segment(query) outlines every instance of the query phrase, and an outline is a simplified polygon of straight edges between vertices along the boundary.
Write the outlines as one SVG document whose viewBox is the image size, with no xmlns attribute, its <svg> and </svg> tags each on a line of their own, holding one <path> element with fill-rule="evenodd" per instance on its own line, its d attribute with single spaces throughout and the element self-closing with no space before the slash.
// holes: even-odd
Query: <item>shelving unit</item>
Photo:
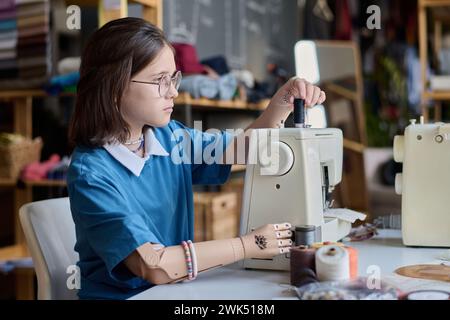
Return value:
<svg viewBox="0 0 450 320">
<path fill-rule="evenodd" d="M 420 58 L 422 87 L 421 94 L 421 109 L 425 122 L 428 122 L 429 118 L 429 109 L 427 106 L 427 100 L 431 99 L 434 100 L 434 121 L 441 121 L 442 109 L 442 101 L 450 101 L 450 90 L 442 91 L 431 91 L 428 87 L 428 79 L 426 74 L 428 57 L 428 26 L 427 15 L 429 10 L 433 14 L 434 22 L 434 41 L 433 51 L 436 58 L 441 48 L 442 24 L 450 22 L 450 0 L 418 0 L 418 7 L 419 29 L 419 52 Z"/>
<path fill-rule="evenodd" d="M 101 23 L 105 23 L 110 20 L 125 17 L 127 12 L 126 7 L 124 7 L 124 4 L 131 3 L 142 4 L 142 18 L 153 23 L 160 28 L 164 27 L 163 26 L 163 7 L 162 0 L 121 0 L 122 5 L 118 8 L 112 10 L 108 9 L 101 14 L 104 19 Z M 103 0 L 65 0 L 67 5 L 72 5 L 102 7 Z"/>
</svg>

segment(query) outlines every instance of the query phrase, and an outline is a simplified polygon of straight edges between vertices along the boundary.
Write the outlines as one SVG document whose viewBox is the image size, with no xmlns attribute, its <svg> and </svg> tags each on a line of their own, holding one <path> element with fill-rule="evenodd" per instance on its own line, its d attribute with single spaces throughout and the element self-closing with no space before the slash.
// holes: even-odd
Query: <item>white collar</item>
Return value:
<svg viewBox="0 0 450 320">
<path fill-rule="evenodd" d="M 124 166 L 132 172 L 135 176 L 139 176 L 144 166 L 146 161 L 149 159 L 150 155 L 169 156 L 169 154 L 162 146 L 154 134 L 152 128 L 147 128 L 144 132 L 145 143 L 144 145 L 145 149 L 145 153 L 143 158 L 142 158 L 135 154 L 119 142 L 109 144 L 105 144 L 103 147 L 118 161 Z"/>
</svg>

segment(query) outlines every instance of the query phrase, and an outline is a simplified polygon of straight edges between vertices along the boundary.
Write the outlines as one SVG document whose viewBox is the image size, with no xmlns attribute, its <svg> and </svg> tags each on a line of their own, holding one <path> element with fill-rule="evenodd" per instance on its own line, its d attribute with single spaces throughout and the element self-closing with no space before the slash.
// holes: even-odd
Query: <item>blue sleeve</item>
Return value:
<svg viewBox="0 0 450 320">
<path fill-rule="evenodd" d="M 203 132 L 199 130 L 187 127 L 176 121 L 172 121 L 175 125 L 177 129 L 181 129 L 185 130 L 189 137 L 191 145 L 190 148 L 191 153 L 189 157 L 191 161 L 192 175 L 192 180 L 193 184 L 204 184 L 206 185 L 221 184 L 225 183 L 229 177 L 231 170 L 231 165 L 222 164 L 221 159 L 226 149 L 233 140 L 234 136 L 226 131 L 210 130 L 213 132 Z"/>
<path fill-rule="evenodd" d="M 131 273 L 126 271 L 121 262 L 137 248 L 147 242 L 159 243 L 156 236 L 147 226 L 140 215 L 128 210 L 127 201 L 116 187 L 106 180 L 92 174 L 79 176 L 69 184 L 70 204 L 75 223 L 93 250 L 105 264 L 110 275 L 115 279 L 121 281 L 134 277 Z"/>
</svg>

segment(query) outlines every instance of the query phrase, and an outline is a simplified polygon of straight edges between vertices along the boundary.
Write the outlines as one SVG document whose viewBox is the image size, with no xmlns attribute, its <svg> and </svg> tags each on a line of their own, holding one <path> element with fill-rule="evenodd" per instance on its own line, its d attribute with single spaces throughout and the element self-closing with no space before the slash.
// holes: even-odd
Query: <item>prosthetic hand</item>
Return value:
<svg viewBox="0 0 450 320">
<path fill-rule="evenodd" d="M 289 252 L 292 242 L 290 239 L 292 235 L 291 226 L 288 222 L 281 224 L 268 224 L 253 231 L 252 232 L 241 237 L 244 248 L 245 255 L 245 259 L 252 258 L 269 259 L 276 255 Z"/>
<path fill-rule="evenodd" d="M 247 258 L 271 258 L 276 255 L 288 252 L 292 244 L 290 238 L 292 234 L 290 230 L 291 226 L 288 222 L 281 224 L 268 224 L 238 238 L 200 242 L 194 244 L 197 258 L 198 270 L 200 272 L 223 266 Z M 182 246 L 175 246 L 165 247 L 159 244 L 154 244 L 146 243 L 139 247 L 129 256 L 124 261 L 125 266 L 134 274 L 154 284 L 162 284 L 176 282 L 186 279 L 188 274 L 184 251 Z"/>
</svg>

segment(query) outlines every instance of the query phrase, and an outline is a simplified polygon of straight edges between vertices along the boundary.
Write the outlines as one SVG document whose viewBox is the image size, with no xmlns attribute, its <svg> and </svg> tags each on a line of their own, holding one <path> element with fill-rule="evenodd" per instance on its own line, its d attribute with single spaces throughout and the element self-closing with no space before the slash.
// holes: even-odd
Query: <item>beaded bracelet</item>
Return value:
<svg viewBox="0 0 450 320">
<path fill-rule="evenodd" d="M 196 253 L 194 244 L 193 243 L 191 240 L 188 240 L 187 242 L 189 246 L 190 251 L 192 260 L 193 272 L 193 278 L 194 280 L 197 276 L 198 272 L 198 266 Z"/>
<path fill-rule="evenodd" d="M 188 275 L 188 279 L 191 280 L 193 279 L 193 272 L 191 256 L 189 247 L 186 241 L 182 241 L 182 245 L 184 249 L 186 257 L 187 269 Z"/>
</svg>

